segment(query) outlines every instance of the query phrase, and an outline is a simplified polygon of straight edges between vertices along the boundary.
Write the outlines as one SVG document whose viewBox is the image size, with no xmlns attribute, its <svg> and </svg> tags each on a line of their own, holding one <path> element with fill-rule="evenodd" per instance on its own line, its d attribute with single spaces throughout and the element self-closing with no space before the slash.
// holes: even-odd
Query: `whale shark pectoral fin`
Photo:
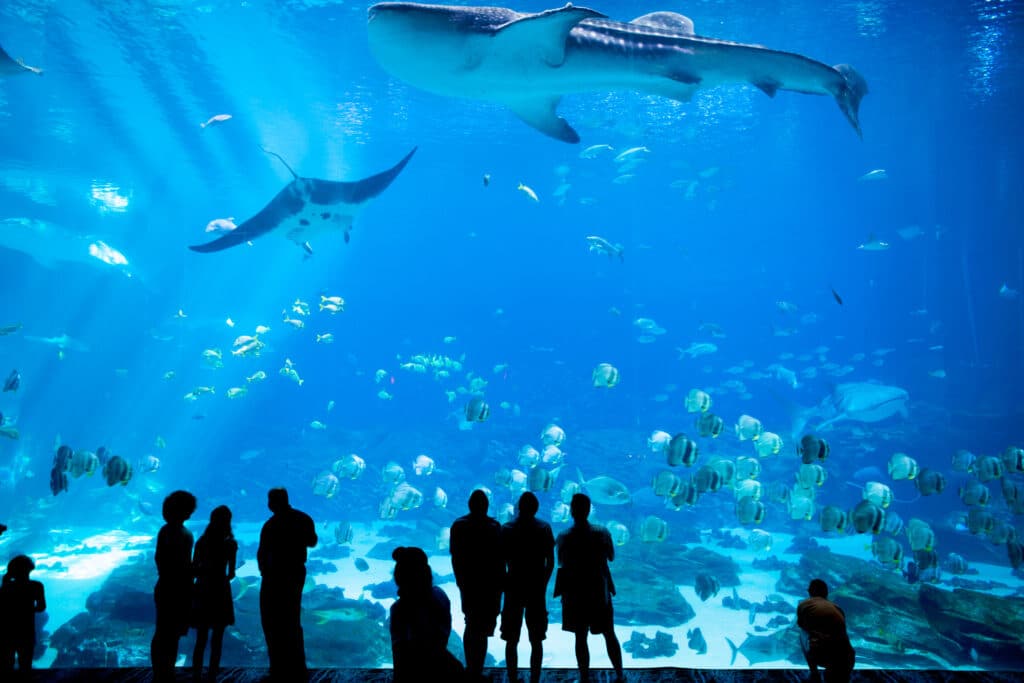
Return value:
<svg viewBox="0 0 1024 683">
<path fill-rule="evenodd" d="M 679 102 L 689 102 L 700 86 L 702 79 L 697 75 L 687 71 L 673 71 L 665 74 L 665 80 L 660 81 L 656 87 L 644 88 L 648 91 Z"/>
<path fill-rule="evenodd" d="M 556 110 L 561 98 L 556 96 L 544 99 L 521 100 L 507 103 L 508 107 L 524 122 L 545 134 L 561 141 L 573 144 L 580 142 L 579 134 L 562 118 L 557 115 Z"/>
<path fill-rule="evenodd" d="M 527 52 L 538 55 L 548 65 L 554 67 L 560 66 L 564 62 L 566 42 L 570 32 L 579 22 L 589 18 L 598 18 L 606 16 L 591 9 L 576 7 L 568 3 L 565 7 L 532 14 L 505 24 L 496 29 L 494 36 L 498 49 L 506 48 L 510 54 Z"/>
<path fill-rule="evenodd" d="M 770 97 L 774 98 L 781 84 L 773 79 L 767 78 L 752 82 L 753 85 Z"/>
</svg>

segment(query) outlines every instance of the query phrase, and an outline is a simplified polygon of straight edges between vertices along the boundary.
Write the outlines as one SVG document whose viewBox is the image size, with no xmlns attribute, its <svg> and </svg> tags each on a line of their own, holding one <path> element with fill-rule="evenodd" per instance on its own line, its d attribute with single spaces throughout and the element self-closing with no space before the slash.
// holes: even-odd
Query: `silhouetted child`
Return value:
<svg viewBox="0 0 1024 683">
<path fill-rule="evenodd" d="M 193 677 L 196 682 L 200 680 L 205 648 L 209 632 L 211 631 L 209 674 L 210 681 L 216 681 L 222 650 L 223 638 L 226 627 L 235 623 L 235 615 L 230 583 L 235 576 L 238 545 L 233 536 L 231 525 L 232 513 L 228 507 L 222 505 L 212 510 L 208 527 L 195 544 L 193 556 L 193 570 L 196 578 L 192 620 L 197 633 L 193 657 Z"/>
<path fill-rule="evenodd" d="M 390 608 L 389 630 L 391 635 L 394 672 L 394 683 L 404 683 L 439 680 L 449 682 L 463 679 L 464 671 L 461 664 L 447 649 L 452 620 L 450 602 L 444 591 L 432 584 L 432 573 L 426 554 L 419 547 L 397 547 L 391 555 L 395 561 L 394 579 L 398 589 L 398 599 Z"/>
<path fill-rule="evenodd" d="M 465 621 L 463 640 L 467 674 L 472 678 L 479 678 L 482 674 L 487 652 L 487 639 L 494 634 L 500 609 L 505 573 L 504 557 L 501 548 L 501 524 L 487 515 L 489 501 L 485 492 L 478 489 L 472 492 L 468 502 L 469 514 L 456 519 L 450 527 L 450 550 L 454 575 L 460 592 Z"/>
<path fill-rule="evenodd" d="M 501 621 L 501 636 L 506 642 L 506 667 L 509 681 L 515 683 L 518 679 L 518 648 L 524 617 L 531 646 L 530 667 L 530 683 L 539 683 L 543 657 L 543 644 L 548 626 L 548 613 L 546 607 L 546 591 L 554 566 L 554 537 L 550 524 L 536 518 L 540 503 L 533 492 L 525 492 L 518 498 L 518 517 L 502 526 L 502 545 L 507 567 L 507 577 Z"/>
<path fill-rule="evenodd" d="M 828 586 L 822 579 L 813 579 L 808 586 L 809 598 L 800 602 L 797 608 L 797 623 L 802 630 L 801 645 L 810 670 L 810 680 L 816 683 L 821 680 L 818 667 L 825 668 L 825 681 L 829 683 L 844 683 L 850 680 L 855 661 L 855 653 L 849 640 L 844 611 L 828 599 Z"/>
<path fill-rule="evenodd" d="M 0 680 L 10 680 L 15 668 L 15 657 L 17 657 L 18 668 L 25 676 L 30 671 L 36 642 L 35 615 L 46 610 L 45 597 L 43 583 L 29 579 L 29 574 L 36 567 L 29 556 L 19 555 L 10 560 L 0 588 L 0 650 Z"/>
<path fill-rule="evenodd" d="M 614 558 L 614 548 L 609 531 L 602 526 L 591 525 L 588 521 L 592 503 L 587 495 L 577 493 L 571 498 L 570 511 L 574 524 L 569 530 L 561 532 L 556 541 L 559 568 L 553 596 L 562 598 L 562 629 L 575 634 L 575 650 L 582 683 L 589 681 L 590 657 L 587 640 L 589 632 L 604 636 L 607 651 L 618 681 L 624 680 L 621 647 L 614 630 L 612 600 L 615 590 L 608 565 Z"/>
<path fill-rule="evenodd" d="M 158 683 L 174 680 L 174 671 L 180 637 L 187 634 L 189 626 L 193 586 L 192 560 L 193 536 L 183 525 L 196 510 L 196 498 L 190 492 L 179 490 L 171 493 L 164 499 L 162 513 L 166 523 L 158 533 L 155 560 L 158 572 L 158 579 L 154 591 L 156 611 L 156 626 L 151 645 L 151 658 L 153 669 L 153 682 Z"/>
</svg>

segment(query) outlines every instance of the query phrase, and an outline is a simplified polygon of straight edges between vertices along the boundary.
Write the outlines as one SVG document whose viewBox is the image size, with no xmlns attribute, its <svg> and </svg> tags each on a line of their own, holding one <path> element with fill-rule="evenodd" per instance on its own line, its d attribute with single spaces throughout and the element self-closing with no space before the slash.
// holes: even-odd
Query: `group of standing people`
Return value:
<svg viewBox="0 0 1024 683">
<path fill-rule="evenodd" d="M 219 669 L 224 632 L 235 620 L 230 582 L 235 576 L 238 545 L 232 533 L 230 508 L 221 505 L 211 512 L 209 525 L 197 542 L 184 525 L 196 510 L 196 497 L 187 491 L 174 491 L 163 501 L 163 515 L 165 522 L 157 537 L 156 560 L 158 579 L 154 592 L 157 626 L 150 646 L 155 683 L 175 680 L 174 671 L 180 638 L 192 627 L 197 631 L 193 660 L 193 680 L 200 681 L 206 645 L 210 644 L 209 677 L 215 682 Z M 268 506 L 273 515 L 262 527 L 257 558 L 261 576 L 260 609 L 272 680 L 291 683 L 307 679 L 307 673 L 301 624 L 301 595 L 306 576 L 307 549 L 317 544 L 314 522 L 308 515 L 291 507 L 286 489 L 276 488 L 268 492 Z"/>
<path fill-rule="evenodd" d="M 562 598 L 562 629 L 575 634 L 575 650 L 582 683 L 590 680 L 588 633 L 603 635 L 617 681 L 624 681 L 621 648 L 614 630 L 612 600 L 615 590 L 608 563 L 614 560 L 615 548 L 607 528 L 588 523 L 592 503 L 586 494 L 574 494 L 569 507 L 574 524 L 555 539 L 550 524 L 536 518 L 540 503 L 532 492 L 524 492 L 518 501 L 516 518 L 502 526 L 488 514 L 489 502 L 485 491 L 475 490 L 469 498 L 469 514 L 457 519 L 451 527 L 450 550 L 465 619 L 464 635 L 465 667 L 447 649 L 452 627 L 451 604 L 445 592 L 434 584 L 426 552 L 416 547 L 397 547 L 392 554 L 398 598 L 389 610 L 395 683 L 428 680 L 482 679 L 488 640 L 494 633 L 500 612 L 509 681 L 518 681 L 518 648 L 524 619 L 531 647 L 529 683 L 539 683 L 548 621 L 545 593 L 558 560 L 553 596 Z M 211 512 L 209 524 L 197 542 L 184 525 L 198 507 L 194 494 L 179 489 L 165 498 L 162 511 L 165 522 L 157 537 L 156 627 L 150 648 L 155 683 L 174 681 L 179 640 L 192 626 L 197 632 L 193 660 L 193 679 L 200 681 L 206 644 L 210 643 L 210 681 L 216 681 L 225 629 L 235 621 L 230 581 L 235 577 L 238 546 L 232 532 L 230 508 L 221 505 Z M 272 514 L 261 530 L 257 559 L 261 576 L 260 609 L 272 680 L 293 683 L 308 679 L 301 622 L 301 596 L 306 577 L 307 550 L 319 542 L 312 517 L 291 507 L 285 488 L 274 488 L 268 492 L 268 507 Z M 35 615 L 46 610 L 43 584 L 28 577 L 35 565 L 27 555 L 11 558 L 0 586 L 0 679 L 7 680 L 14 672 L 15 659 L 22 673 L 30 671 L 35 643 Z M 820 579 L 813 579 L 797 611 L 802 647 L 814 683 L 821 681 L 819 667 L 825 669 L 825 682 L 849 682 L 855 659 L 842 609 L 828 599 L 828 586 Z"/>
<path fill-rule="evenodd" d="M 589 681 L 589 660 L 588 633 L 602 634 L 618 681 L 623 679 L 622 651 L 613 627 L 612 597 L 615 592 L 608 565 L 614 558 L 614 545 L 606 528 L 588 523 L 591 505 L 586 494 L 575 494 L 570 505 L 574 525 L 555 539 L 550 524 L 536 518 L 540 503 L 532 492 L 523 492 L 517 504 L 517 517 L 503 526 L 487 514 L 490 503 L 484 491 L 476 489 L 469 498 L 469 512 L 451 525 L 450 551 L 465 620 L 463 639 L 466 677 L 471 681 L 482 678 L 487 651 L 487 639 L 493 635 L 501 615 L 501 638 L 506 641 L 506 667 L 510 681 L 518 681 L 518 648 L 524 620 L 531 648 L 530 682 L 539 683 L 548 621 L 545 592 L 555 569 L 556 551 L 558 565 L 554 594 L 562 599 L 562 629 L 574 633 L 581 682 Z M 420 548 L 398 548 L 393 555 L 399 599 L 391 608 L 391 635 L 396 683 L 427 679 L 426 672 L 442 672 L 446 680 L 454 680 L 461 665 L 446 649 L 451 629 L 450 603 L 442 590 L 432 585 L 432 576 L 425 553 Z"/>
</svg>

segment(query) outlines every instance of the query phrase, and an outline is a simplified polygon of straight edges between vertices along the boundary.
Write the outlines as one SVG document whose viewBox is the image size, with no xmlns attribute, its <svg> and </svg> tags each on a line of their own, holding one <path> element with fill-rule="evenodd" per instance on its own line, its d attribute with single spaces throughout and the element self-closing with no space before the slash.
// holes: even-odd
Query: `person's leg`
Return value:
<svg viewBox="0 0 1024 683">
<path fill-rule="evenodd" d="M 482 634 L 479 628 L 467 618 L 467 625 L 464 632 L 464 645 L 466 661 L 467 674 L 471 677 L 478 677 L 482 675 L 483 665 L 486 655 L 486 635 Z"/>
<path fill-rule="evenodd" d="M 301 623 L 301 607 L 302 591 L 305 580 L 305 571 L 301 576 L 297 576 L 290 586 L 290 593 L 287 607 L 288 641 L 289 648 L 288 669 L 291 673 L 291 680 L 298 683 L 307 679 L 308 675 L 304 647 L 304 635 Z"/>
<path fill-rule="evenodd" d="M 0 642 L 0 680 L 7 680 L 14 670 L 14 659 L 15 655 L 14 648 L 8 643 Z"/>
<path fill-rule="evenodd" d="M 505 649 L 506 661 L 506 670 L 509 683 L 515 683 L 518 679 L 518 641 L 507 640 Z"/>
<path fill-rule="evenodd" d="M 192 668 L 194 681 L 199 681 L 201 678 L 205 649 L 208 637 L 208 630 L 207 625 L 203 624 L 196 627 L 196 636 L 193 657 Z"/>
<path fill-rule="evenodd" d="M 800 646 L 809 668 L 809 681 L 812 683 L 817 683 L 822 679 L 815 659 L 811 651 L 809 639 L 806 632 L 801 631 L 800 636 Z"/>
<path fill-rule="evenodd" d="M 618 680 L 623 680 L 623 663 L 621 647 L 613 628 L 609 627 L 604 634 L 607 652 Z"/>
<path fill-rule="evenodd" d="M 279 637 L 280 619 L 275 610 L 276 603 L 282 599 L 273 586 L 264 579 L 261 585 L 260 596 L 260 617 L 266 643 L 269 667 L 271 677 L 278 677 L 282 674 L 279 647 Z"/>
<path fill-rule="evenodd" d="M 212 632 L 211 643 L 209 667 L 209 676 L 211 681 L 215 681 L 219 672 L 219 668 L 222 651 L 225 626 L 222 625 L 214 627 Z"/>
<path fill-rule="evenodd" d="M 17 645 L 18 668 L 21 673 L 27 675 L 31 670 L 34 647 L 34 642 L 24 642 Z"/>
<path fill-rule="evenodd" d="M 531 640 L 530 671 L 530 683 L 539 683 L 542 669 L 543 653 L 543 639 Z"/>
<path fill-rule="evenodd" d="M 589 679 L 590 658 L 587 640 L 589 631 L 585 628 L 575 633 L 575 650 L 580 676 L 581 683 L 586 683 Z"/>
</svg>

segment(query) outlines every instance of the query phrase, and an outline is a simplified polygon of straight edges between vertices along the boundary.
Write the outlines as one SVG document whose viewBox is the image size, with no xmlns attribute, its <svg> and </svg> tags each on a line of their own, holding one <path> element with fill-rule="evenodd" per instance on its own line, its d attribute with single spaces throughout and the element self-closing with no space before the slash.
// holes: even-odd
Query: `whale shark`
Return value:
<svg viewBox="0 0 1024 683">
<path fill-rule="evenodd" d="M 12 76 L 27 73 L 33 73 L 39 75 L 43 75 L 43 70 L 26 64 L 20 59 L 13 59 L 0 45 L 0 78 Z"/>
<path fill-rule="evenodd" d="M 840 420 L 849 420 L 863 422 L 878 422 L 897 415 L 906 418 L 908 414 L 906 404 L 909 399 L 908 391 L 898 387 L 866 382 L 841 384 L 835 387 L 834 391 L 824 399 L 819 407 L 819 415 L 828 418 L 817 426 L 819 430 Z"/>
<path fill-rule="evenodd" d="M 280 231 L 312 255 L 310 240 L 317 235 L 339 230 L 343 231 L 345 243 L 349 242 L 354 218 L 367 202 L 387 189 L 412 158 L 417 148 L 413 148 L 403 159 L 390 169 L 358 181 L 345 182 L 299 177 L 279 155 L 271 153 L 281 161 L 294 178 L 258 213 L 217 239 L 203 244 L 188 246 L 191 250 L 202 253 L 221 251 L 274 231 Z"/>
<path fill-rule="evenodd" d="M 686 103 L 698 90 L 728 83 L 750 83 L 772 98 L 780 90 L 833 96 L 850 124 L 860 137 L 859 104 L 868 90 L 866 80 L 849 64 L 830 66 L 801 55 L 748 44 L 697 36 L 690 18 L 671 12 L 651 12 L 626 23 L 609 20 L 595 10 L 570 5 L 537 13 L 521 13 L 507 8 L 428 5 L 402 2 L 387 2 L 373 5 L 368 12 L 368 38 L 372 54 L 389 73 L 417 87 L 438 94 L 500 103 L 538 131 L 564 142 L 577 143 L 580 135 L 555 112 L 563 95 L 570 93 L 635 89 Z"/>
<path fill-rule="evenodd" d="M 18 217 L 0 220 L 0 247 L 15 250 L 28 255 L 41 266 L 50 269 L 55 269 L 68 262 L 116 269 L 131 278 L 136 276 L 124 254 L 105 242 L 93 236 L 76 233 L 58 224 L 35 218 Z"/>
</svg>

